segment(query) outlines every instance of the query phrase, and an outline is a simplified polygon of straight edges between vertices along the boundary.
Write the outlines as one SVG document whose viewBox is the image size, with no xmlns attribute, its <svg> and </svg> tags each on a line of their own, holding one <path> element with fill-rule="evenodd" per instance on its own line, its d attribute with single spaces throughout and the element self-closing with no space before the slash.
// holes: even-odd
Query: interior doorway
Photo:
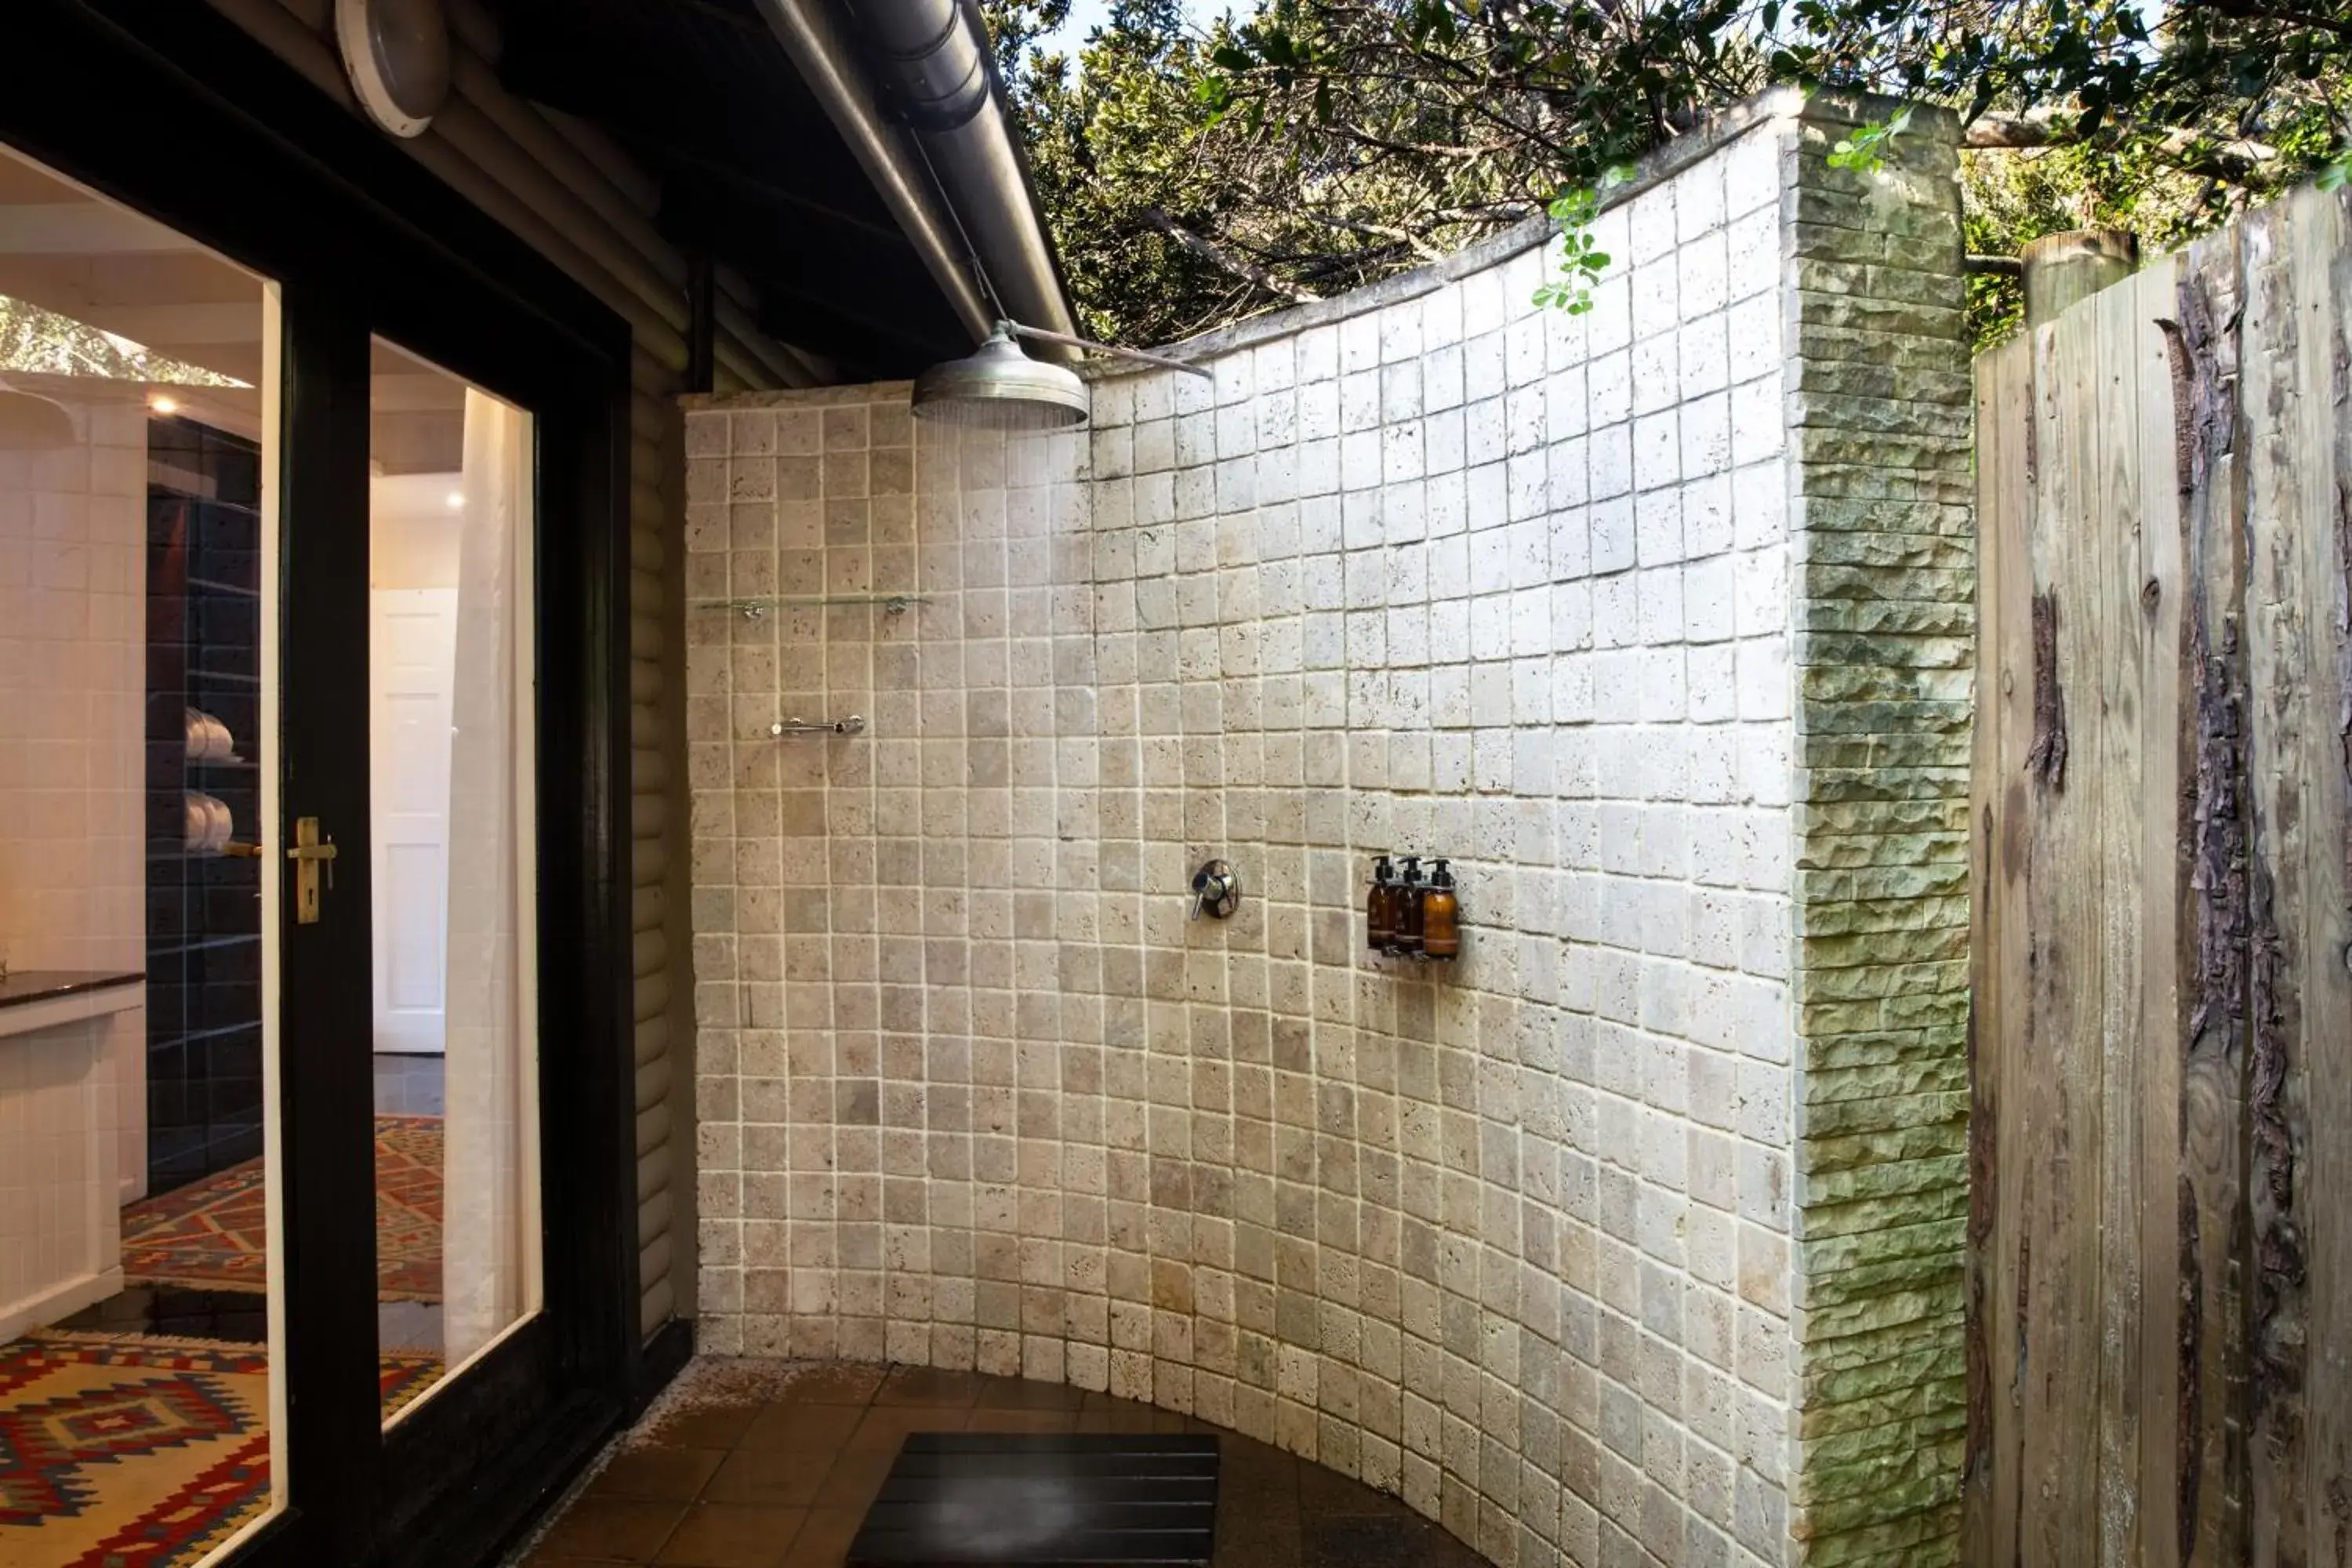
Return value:
<svg viewBox="0 0 2352 1568">
<path fill-rule="evenodd" d="M 386 585 L 380 578 L 371 589 L 371 835 L 378 860 L 373 907 L 376 976 L 373 1050 L 379 1055 L 442 1057 L 446 1049 L 448 910 L 451 727 L 456 674 L 457 591 L 455 585 Z M 380 510 L 373 523 L 381 531 L 386 521 Z"/>
</svg>

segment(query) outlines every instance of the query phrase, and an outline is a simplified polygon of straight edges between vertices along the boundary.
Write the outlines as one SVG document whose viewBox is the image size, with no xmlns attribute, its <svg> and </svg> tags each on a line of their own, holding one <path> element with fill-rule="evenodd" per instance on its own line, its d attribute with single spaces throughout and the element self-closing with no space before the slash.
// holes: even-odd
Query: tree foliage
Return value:
<svg viewBox="0 0 2352 1568">
<path fill-rule="evenodd" d="M 0 294 L 0 371 L 99 377 L 162 384 L 236 386 L 235 379 L 161 354 L 131 341 L 21 300 Z"/>
<path fill-rule="evenodd" d="M 1065 16 L 1068 0 L 991 0 L 1005 74 L 1081 310 L 1091 330 L 1129 342 L 1167 339 L 1411 266 L 1595 188 L 1604 175 L 1696 127 L 1708 110 L 1774 84 L 1866 89 L 1951 106 L 1968 124 L 1970 247 L 2010 253 L 2035 234 L 2091 220 L 2131 223 L 2152 243 L 2173 243 L 2297 179 L 2344 167 L 2352 70 L 2352 0 L 2185 0 L 2160 13 L 2137 0 L 1242 0 L 1248 8 L 1195 27 L 1171 0 L 1121 0 L 1074 59 L 1038 44 Z M 1999 328 L 2005 285 L 1978 284 L 1979 328 Z"/>
</svg>

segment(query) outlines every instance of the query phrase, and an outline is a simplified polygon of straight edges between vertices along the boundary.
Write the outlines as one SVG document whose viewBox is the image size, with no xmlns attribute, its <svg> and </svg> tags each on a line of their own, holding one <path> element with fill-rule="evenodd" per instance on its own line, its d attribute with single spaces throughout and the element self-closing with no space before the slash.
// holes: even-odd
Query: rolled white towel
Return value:
<svg viewBox="0 0 2352 1568">
<path fill-rule="evenodd" d="M 204 710 L 189 706 L 186 710 L 186 754 L 191 761 L 226 760 L 234 753 L 234 739 L 226 726 L 217 718 Z"/>
<path fill-rule="evenodd" d="M 223 853 L 233 837 L 235 829 L 232 810 L 226 804 L 216 797 L 206 795 L 211 820 L 207 836 L 207 850 L 214 854 Z"/>
<path fill-rule="evenodd" d="M 208 804 L 213 798 L 196 791 L 187 791 L 184 796 L 184 837 L 185 851 L 190 854 L 200 854 L 206 851 L 213 826 L 213 817 Z"/>
</svg>

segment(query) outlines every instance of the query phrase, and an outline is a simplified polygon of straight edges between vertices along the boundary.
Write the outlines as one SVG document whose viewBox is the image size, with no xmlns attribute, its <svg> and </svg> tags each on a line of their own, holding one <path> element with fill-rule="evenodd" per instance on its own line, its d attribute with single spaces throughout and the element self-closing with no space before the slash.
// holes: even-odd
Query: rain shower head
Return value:
<svg viewBox="0 0 2352 1568">
<path fill-rule="evenodd" d="M 1062 365 L 1034 360 L 1014 341 L 1010 323 L 1002 323 L 971 355 L 933 366 L 917 376 L 910 403 L 915 416 L 972 428 L 1018 432 L 1044 432 L 1069 429 L 1087 424 L 1090 411 L 1089 390 L 1076 374 Z"/>
<path fill-rule="evenodd" d="M 1203 367 L 1164 356 L 1096 342 L 1001 320 L 987 340 L 969 356 L 933 366 L 916 377 L 910 403 L 914 416 L 974 428 L 1017 432 L 1050 432 L 1083 426 L 1090 417 L 1091 395 L 1086 383 L 1066 366 L 1033 360 L 1014 340 L 1022 337 L 1107 353 L 1206 378 L 1213 374 Z"/>
</svg>

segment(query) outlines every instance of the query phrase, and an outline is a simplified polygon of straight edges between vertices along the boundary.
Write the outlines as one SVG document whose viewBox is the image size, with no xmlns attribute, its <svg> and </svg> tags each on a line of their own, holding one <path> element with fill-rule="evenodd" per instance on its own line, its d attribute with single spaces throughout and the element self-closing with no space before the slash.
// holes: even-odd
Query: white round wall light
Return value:
<svg viewBox="0 0 2352 1568">
<path fill-rule="evenodd" d="M 335 0 L 336 32 L 344 65 L 359 101 L 374 123 L 394 135 L 409 139 L 423 133 L 450 96 L 453 70 L 450 34 L 440 0 Z"/>
</svg>

